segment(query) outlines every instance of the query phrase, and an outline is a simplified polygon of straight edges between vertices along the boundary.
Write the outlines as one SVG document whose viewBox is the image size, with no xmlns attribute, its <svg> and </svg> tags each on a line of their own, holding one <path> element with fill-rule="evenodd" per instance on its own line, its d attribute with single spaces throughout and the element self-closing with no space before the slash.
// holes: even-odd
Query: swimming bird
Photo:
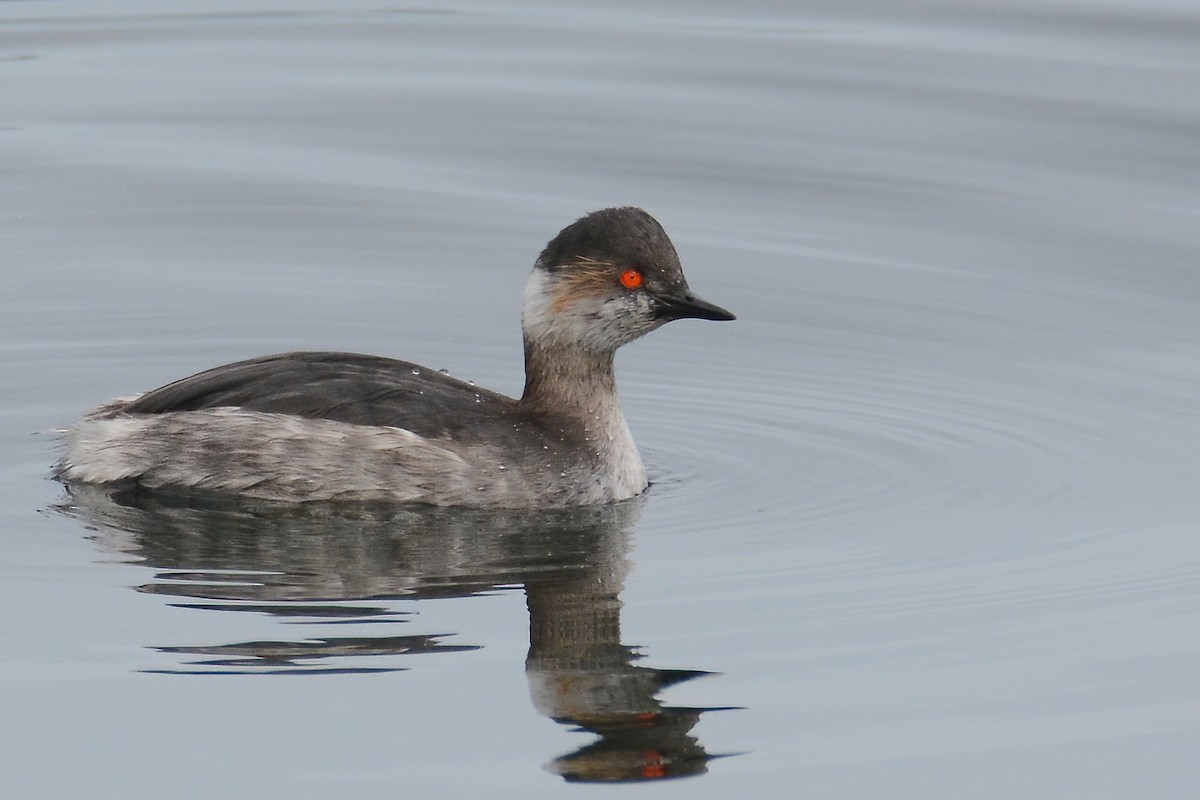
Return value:
<svg viewBox="0 0 1200 800">
<path fill-rule="evenodd" d="M 563 229 L 540 253 L 524 287 L 522 319 L 526 381 L 518 400 L 412 363 L 377 356 L 332 352 L 290 352 L 219 366 L 134 397 L 115 400 L 90 412 L 64 432 L 65 450 L 53 473 L 63 483 L 208 491 L 274 501 L 383 501 L 500 508 L 564 507 L 614 502 L 637 495 L 648 486 L 647 474 L 621 408 L 614 376 L 614 353 L 621 346 L 677 319 L 733 320 L 735 315 L 692 294 L 675 248 L 660 223 L 641 208 L 623 207 L 593 211 Z"/>
</svg>

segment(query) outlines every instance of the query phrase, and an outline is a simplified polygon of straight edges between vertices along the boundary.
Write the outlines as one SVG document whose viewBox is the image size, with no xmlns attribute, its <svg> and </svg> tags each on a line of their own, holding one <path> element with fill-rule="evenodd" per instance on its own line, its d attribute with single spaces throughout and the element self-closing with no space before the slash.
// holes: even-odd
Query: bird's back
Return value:
<svg viewBox="0 0 1200 800">
<path fill-rule="evenodd" d="M 462 440 L 483 425 L 487 427 L 517 415 L 515 400 L 408 362 L 376 356 L 331 352 L 292 352 L 261 357 L 209 369 L 142 395 L 120 409 L 127 414 L 157 414 L 228 407 L 357 425 L 403 428 L 425 438 Z"/>
</svg>

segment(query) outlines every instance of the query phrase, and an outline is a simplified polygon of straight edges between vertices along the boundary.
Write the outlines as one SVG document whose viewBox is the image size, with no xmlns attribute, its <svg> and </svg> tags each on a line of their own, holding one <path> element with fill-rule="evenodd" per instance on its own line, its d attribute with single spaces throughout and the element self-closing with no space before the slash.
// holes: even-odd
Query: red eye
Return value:
<svg viewBox="0 0 1200 800">
<path fill-rule="evenodd" d="M 621 274 L 620 281 L 623 286 L 629 289 L 636 289 L 642 286 L 643 282 L 643 276 L 641 272 L 635 269 L 628 269 Z"/>
</svg>

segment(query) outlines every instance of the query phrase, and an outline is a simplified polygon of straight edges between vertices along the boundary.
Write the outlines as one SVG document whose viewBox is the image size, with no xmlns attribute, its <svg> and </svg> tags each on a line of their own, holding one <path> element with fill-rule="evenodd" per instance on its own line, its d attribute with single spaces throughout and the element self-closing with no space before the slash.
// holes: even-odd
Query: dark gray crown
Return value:
<svg viewBox="0 0 1200 800">
<path fill-rule="evenodd" d="M 623 268 L 635 268 L 645 271 L 657 270 L 670 275 L 681 272 L 679 259 L 673 244 L 661 224 L 643 209 L 635 207 L 604 208 L 588 214 L 563 229 L 542 251 L 536 263 L 537 267 L 551 272 L 581 261 L 595 261 L 613 264 Z"/>
</svg>

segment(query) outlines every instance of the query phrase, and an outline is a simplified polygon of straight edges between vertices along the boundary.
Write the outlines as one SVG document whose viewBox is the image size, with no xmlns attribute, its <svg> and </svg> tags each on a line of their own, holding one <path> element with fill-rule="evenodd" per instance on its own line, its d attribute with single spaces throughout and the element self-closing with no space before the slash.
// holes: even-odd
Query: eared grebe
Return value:
<svg viewBox="0 0 1200 800">
<path fill-rule="evenodd" d="M 614 353 L 621 346 L 677 318 L 732 320 L 734 315 L 691 294 L 674 247 L 660 224 L 642 209 L 627 207 L 595 211 L 563 229 L 540 254 L 525 286 L 522 321 L 527 379 L 521 399 L 513 399 L 407 362 L 358 354 L 311 352 L 278 354 L 216 367 L 139 396 L 114 401 L 89 413 L 66 432 L 66 452 L 53 471 L 65 483 L 199 490 L 290 502 L 315 500 L 384 501 L 511 508 L 585 505 L 621 500 L 641 493 L 648 484 L 645 470 L 622 412 L 614 381 Z"/>
</svg>

